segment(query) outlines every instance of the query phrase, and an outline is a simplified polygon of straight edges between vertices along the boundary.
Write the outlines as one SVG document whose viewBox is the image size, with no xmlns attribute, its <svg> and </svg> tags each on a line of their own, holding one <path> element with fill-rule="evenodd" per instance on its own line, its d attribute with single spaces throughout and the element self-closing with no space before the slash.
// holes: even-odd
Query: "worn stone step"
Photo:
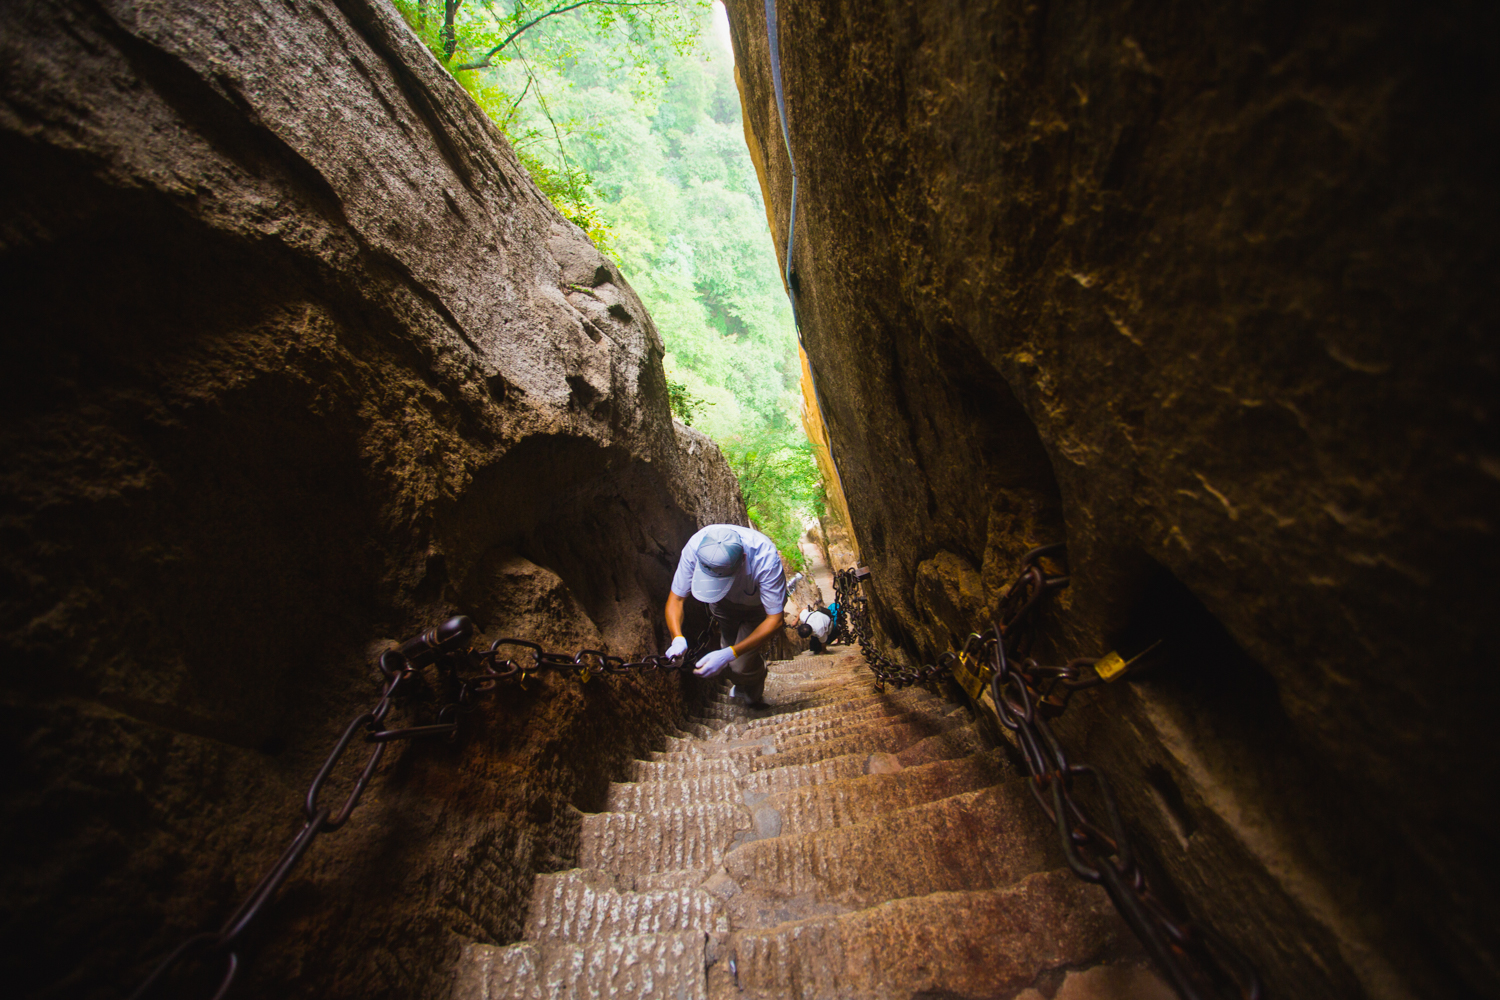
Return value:
<svg viewBox="0 0 1500 1000">
<path fill-rule="evenodd" d="M 852 754 L 808 764 L 773 768 L 747 773 L 739 780 L 731 770 L 708 770 L 689 779 L 648 781 L 611 784 L 607 799 L 607 809 L 612 812 L 649 813 L 698 804 L 742 801 L 742 792 L 762 795 L 856 777 L 870 772 L 872 754 Z M 882 765 L 885 769 L 901 766 L 899 755 L 872 755 L 881 758 L 891 758 L 891 763 Z"/>
<path fill-rule="evenodd" d="M 864 662 L 861 655 L 848 656 L 849 650 L 845 649 L 838 655 L 810 655 L 804 652 L 788 660 L 780 660 L 768 665 L 777 676 L 788 676 L 802 674 L 815 676 L 835 672 L 846 672 L 854 668 L 862 667 Z"/>
<path fill-rule="evenodd" d="M 879 732 L 897 727 L 928 727 L 922 738 L 949 730 L 958 724 L 963 724 L 967 720 L 946 720 L 944 715 L 934 712 L 916 710 L 867 718 L 855 716 L 839 720 L 829 720 L 812 730 L 788 732 L 777 730 L 772 740 L 776 752 L 783 753 L 805 747 L 823 744 L 838 739 L 845 739 L 859 735 Z"/>
<path fill-rule="evenodd" d="M 562 941 L 523 942 L 503 947 L 477 944 L 465 947 L 452 1000 L 636 1000 L 708 1000 L 705 978 L 705 935 L 697 931 L 623 937 L 580 946 Z"/>
<path fill-rule="evenodd" d="M 694 779 L 714 774 L 735 775 L 738 771 L 731 759 L 720 757 L 707 757 L 698 759 L 657 762 L 636 760 L 631 763 L 631 776 L 635 782 L 658 781 L 678 781 Z"/>
<path fill-rule="evenodd" d="M 746 803 L 754 808 L 775 810 L 781 835 L 796 835 L 858 824 L 903 809 L 996 785 L 1007 779 L 1007 770 L 998 750 L 949 761 L 940 761 L 902 769 L 887 773 L 877 773 L 775 793 L 761 800 Z"/>
<path fill-rule="evenodd" d="M 845 717 L 827 717 L 813 720 L 791 727 L 752 730 L 756 736 L 727 736 L 710 740 L 669 740 L 664 750 L 650 752 L 648 761 L 654 763 L 688 762 L 709 759 L 721 759 L 733 762 L 737 771 L 750 770 L 752 760 L 799 748 L 822 744 L 838 739 L 848 740 L 862 733 L 877 733 L 896 725 L 927 726 L 919 738 L 952 728 L 952 723 L 942 723 L 939 717 L 917 712 L 899 712 L 892 706 L 881 706 L 879 711 L 866 711 Z M 776 765 L 764 761 L 759 767 Z"/>
<path fill-rule="evenodd" d="M 742 769 L 747 767 L 746 761 L 767 752 L 776 752 L 775 738 L 768 736 L 759 740 L 730 742 L 721 740 L 688 742 L 677 744 L 669 743 L 665 750 L 651 752 L 648 756 L 648 761 L 657 763 L 677 761 L 691 761 L 707 759 L 722 759 L 732 761 Z"/>
<path fill-rule="evenodd" d="M 776 744 L 801 735 L 837 729 L 848 724 L 899 717 L 907 711 L 903 707 L 889 702 L 875 701 L 870 703 L 846 708 L 840 712 L 828 712 L 817 710 L 805 717 L 795 714 L 781 717 L 772 724 L 744 729 L 737 727 L 726 731 L 725 740 L 771 739 Z"/>
<path fill-rule="evenodd" d="M 738 720 L 767 717 L 825 704 L 836 703 L 876 694 L 872 680 L 861 678 L 841 678 L 824 681 L 790 684 L 773 677 L 768 679 L 763 690 L 763 698 L 768 708 L 751 710 L 737 699 L 725 698 L 712 698 L 694 710 L 693 717 L 700 720 Z"/>
<path fill-rule="evenodd" d="M 823 706 L 729 724 L 718 738 L 728 742 L 773 739 L 782 734 L 792 736 L 804 731 L 816 731 L 820 726 L 835 725 L 844 720 L 868 720 L 897 715 L 921 706 L 897 704 L 877 697 L 833 705 Z"/>
<path fill-rule="evenodd" d="M 937 711 L 941 715 L 950 709 L 924 692 L 905 691 L 892 693 L 863 695 L 846 701 L 818 705 L 792 712 L 782 713 L 727 726 L 722 737 L 730 740 L 762 737 L 767 734 L 794 735 L 797 731 L 855 718 L 876 719 L 914 711 Z"/>
<path fill-rule="evenodd" d="M 773 755 L 750 758 L 746 761 L 751 771 L 809 763 L 828 758 L 854 753 L 898 753 L 919 742 L 966 725 L 958 720 L 911 716 L 908 722 L 870 726 L 853 726 L 847 734 L 780 749 Z"/>
<path fill-rule="evenodd" d="M 869 754 L 850 754 L 844 756 L 821 760 L 814 763 L 775 767 L 748 773 L 741 778 L 739 784 L 744 791 L 766 793 L 788 790 L 802 786 L 820 784 L 845 778 L 854 777 L 867 773 L 870 758 Z"/>
<path fill-rule="evenodd" d="M 765 689 L 777 692 L 801 691 L 806 694 L 859 688 L 872 689 L 876 682 L 873 674 L 862 670 L 839 670 L 805 673 L 800 675 L 786 674 L 770 674 Z"/>
<path fill-rule="evenodd" d="M 598 870 L 576 869 L 559 873 L 539 875 L 535 883 L 523 937 L 535 941 L 557 939 L 582 944 L 611 938 L 690 931 L 714 934 L 728 933 L 728 920 L 721 900 L 708 893 L 693 889 L 660 890 L 649 892 L 619 891 L 612 876 Z"/>
<path fill-rule="evenodd" d="M 872 675 L 847 675 L 820 679 L 791 681 L 773 676 L 768 678 L 764 688 L 764 698 L 775 708 L 785 710 L 799 706 L 846 699 L 875 692 L 875 683 Z"/>
<path fill-rule="evenodd" d="M 972 726 L 960 726 L 922 740 L 905 748 L 896 755 L 899 763 L 906 767 L 916 766 L 934 761 L 954 759 L 985 751 L 990 747 Z"/>
<path fill-rule="evenodd" d="M 768 667 L 768 680 L 783 685 L 811 684 L 837 682 L 857 676 L 858 668 L 847 661 L 840 662 L 831 660 L 825 663 L 816 663 L 810 660 L 802 661 L 781 661 Z"/>
<path fill-rule="evenodd" d="M 895 705 L 880 705 L 844 716 L 825 716 L 786 727 L 767 727 L 750 731 L 760 738 L 725 733 L 723 738 L 712 740 L 688 740 L 669 743 L 667 749 L 649 754 L 650 762 L 685 762 L 711 758 L 733 760 L 739 769 L 782 765 L 782 761 L 750 763 L 753 759 L 823 745 L 842 739 L 850 749 L 859 749 L 858 737 L 870 736 L 868 752 L 892 752 L 928 736 L 944 732 L 967 721 L 919 711 L 901 711 Z M 845 751 L 835 750 L 830 754 L 806 754 L 786 759 L 786 763 L 802 763 L 825 756 L 836 756 Z"/>
<path fill-rule="evenodd" d="M 839 701 L 827 701 L 734 724 L 726 728 L 725 733 L 730 738 L 758 735 L 761 730 L 787 728 L 816 720 L 841 718 L 853 712 L 884 705 L 891 714 L 943 703 L 925 692 L 909 689 L 901 692 L 867 693 Z"/>
<path fill-rule="evenodd" d="M 630 877 L 671 870 L 705 870 L 718 867 L 739 833 L 752 825 L 749 812 L 741 801 L 696 805 L 655 814 L 631 813 L 605 813 L 585 816 L 581 824 L 579 858 L 581 868 L 596 868 Z"/>
<path fill-rule="evenodd" d="M 836 668 L 802 671 L 776 672 L 768 675 L 767 688 L 774 690 L 792 690 L 799 689 L 807 691 L 832 688 L 856 684 L 873 684 L 875 680 L 873 675 L 866 671 L 855 669 Z"/>
<path fill-rule="evenodd" d="M 1023 781 L 1016 781 L 903 809 L 855 825 L 747 843 L 730 853 L 723 863 L 729 876 L 741 888 L 755 891 L 735 899 L 730 907 L 736 926 L 754 926 L 760 919 L 753 910 L 756 898 L 802 896 L 860 906 L 936 892 L 999 888 L 1064 863 L 1050 828 L 1037 822 L 1034 803 Z"/>
<path fill-rule="evenodd" d="M 726 705 L 711 703 L 697 710 L 688 718 L 693 722 L 701 725 L 710 723 L 716 720 L 722 722 L 739 722 L 755 717 L 751 710 L 738 704 Z"/>
<path fill-rule="evenodd" d="M 993 890 L 947 892 L 889 902 L 859 912 L 810 919 L 737 935 L 733 943 L 737 988 L 733 995 L 744 1000 L 791 998 L 798 1000 L 903 1000 L 918 996 L 961 998 L 1009 997 L 1035 983 L 1128 950 L 1129 934 L 1101 889 L 1076 881 L 1066 870 L 1034 874 L 1015 885 Z M 1143 992 L 1089 994 L 1091 1000 L 1168 1000 L 1138 968 L 1132 966 L 1119 985 Z"/>
<path fill-rule="evenodd" d="M 727 699 L 727 683 L 648 760 L 632 762 L 630 781 L 610 785 L 606 812 L 583 818 L 578 868 L 537 878 L 521 945 L 470 948 L 456 1000 L 602 996 L 734 1000 L 782 997 L 893 1000 L 921 995 L 970 998 L 1025 995 L 1026 1000 L 1156 1000 L 1151 977 L 1130 965 L 1094 965 L 1140 957 L 1116 941 L 1119 922 L 1100 894 L 1067 876 L 1050 879 L 1062 858 L 1025 787 L 952 706 L 921 689 L 878 692 L 856 649 L 839 656 L 774 665 L 765 691 L 772 708 L 751 712 Z"/>
<path fill-rule="evenodd" d="M 717 728 L 685 720 L 677 732 L 671 734 L 677 738 L 700 739 L 713 739 L 723 728 L 722 724 Z"/>
<path fill-rule="evenodd" d="M 611 783 L 605 806 L 611 812 L 652 813 L 696 804 L 736 801 L 740 794 L 740 784 L 732 772 L 711 772 L 691 779 L 620 783 Z"/>
</svg>

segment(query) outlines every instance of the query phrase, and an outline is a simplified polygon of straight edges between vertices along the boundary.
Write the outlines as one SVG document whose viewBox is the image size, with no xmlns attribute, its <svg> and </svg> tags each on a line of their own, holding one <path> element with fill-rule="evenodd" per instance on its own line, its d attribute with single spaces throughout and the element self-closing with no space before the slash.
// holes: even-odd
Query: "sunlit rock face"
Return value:
<svg viewBox="0 0 1500 1000">
<path fill-rule="evenodd" d="M 298 829 L 302 792 L 343 726 L 377 698 L 371 653 L 457 612 L 470 614 L 486 638 L 507 634 L 622 653 L 660 649 L 660 610 L 680 546 L 698 525 L 745 516 L 732 476 L 709 439 L 670 421 L 656 329 L 621 274 L 539 195 L 494 128 L 384 4 L 354 0 L 284 4 L 183 2 L 6 4 L 0 18 L 0 285 L 4 289 L 3 652 L 3 976 L 13 996 L 119 996 L 184 935 L 219 925 Z M 408 997 L 440 995 L 460 941 L 515 938 L 533 872 L 567 865 L 576 842 L 576 808 L 599 808 L 609 780 L 678 714 L 684 692 L 674 675 L 592 680 L 551 677 L 502 694 L 469 717 L 458 742 L 395 747 L 347 828 L 315 843 L 251 951 L 235 996 Z"/>
<path fill-rule="evenodd" d="M 1061 727 L 1072 748 L 1116 776 L 1126 810 L 1188 902 L 1262 965 L 1275 996 L 1488 996 L 1500 990 L 1496 865 L 1477 864 L 1499 832 L 1493 683 L 1500 468 L 1495 437 L 1497 168 L 1493 9 L 1452 5 L 1418 14 L 1399 5 L 1028 5 L 782 0 L 778 5 L 790 132 L 800 177 L 794 269 L 806 346 L 886 641 L 926 658 L 968 631 L 1032 545 L 1066 540 L 1074 579 L 1045 655 L 1058 661 L 1165 639 L 1153 678 L 1080 696 Z M 763 4 L 729 3 L 746 111 L 784 254 L 791 178 L 773 98 Z"/>
</svg>

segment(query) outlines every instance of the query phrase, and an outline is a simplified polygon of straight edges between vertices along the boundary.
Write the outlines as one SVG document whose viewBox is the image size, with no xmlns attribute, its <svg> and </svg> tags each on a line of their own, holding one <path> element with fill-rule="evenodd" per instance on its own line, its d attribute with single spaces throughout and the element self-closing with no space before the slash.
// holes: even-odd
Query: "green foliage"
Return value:
<svg viewBox="0 0 1500 1000">
<path fill-rule="evenodd" d="M 692 394 L 688 387 L 682 383 L 673 381 L 669 378 L 667 382 L 670 409 L 672 413 L 688 426 L 692 425 L 694 414 L 703 407 L 715 405 Z"/>
<path fill-rule="evenodd" d="M 783 555 L 794 567 L 805 568 L 798 542 L 803 532 L 803 521 L 806 516 L 821 517 L 825 513 L 826 499 L 813 456 L 812 445 L 801 432 L 764 427 L 721 443 L 721 447 L 740 484 L 752 524 L 774 541 Z"/>
<path fill-rule="evenodd" d="M 442 0 L 395 0 L 410 25 L 506 135 L 541 190 L 605 252 L 614 258 L 653 315 L 666 347 L 665 365 L 672 412 L 718 441 L 740 481 L 752 518 L 794 565 L 803 560 L 796 543 L 805 517 L 821 513 L 822 488 L 797 419 L 799 366 L 790 312 L 767 226 L 760 188 L 745 145 L 731 57 L 715 39 L 703 37 L 709 27 L 707 0 L 652 0 L 622 3 L 593 0 L 573 9 L 567 0 L 550 7 L 462 0 L 446 33 Z"/>
<path fill-rule="evenodd" d="M 550 79 L 575 60 L 578 42 L 607 37 L 615 53 L 627 52 L 634 73 L 644 75 L 663 50 L 681 53 L 691 49 L 701 29 L 701 13 L 710 0 L 563 0 L 535 6 L 513 0 L 508 10 L 503 0 L 394 0 L 400 13 L 420 39 L 511 139 L 520 160 L 562 215 L 580 227 L 597 246 L 618 260 L 609 226 L 590 193 L 592 180 L 587 171 L 569 160 L 564 137 L 580 134 L 580 122 L 567 118 L 559 120 L 549 107 L 546 92 L 556 81 Z M 529 96 L 546 127 L 522 105 Z"/>
</svg>

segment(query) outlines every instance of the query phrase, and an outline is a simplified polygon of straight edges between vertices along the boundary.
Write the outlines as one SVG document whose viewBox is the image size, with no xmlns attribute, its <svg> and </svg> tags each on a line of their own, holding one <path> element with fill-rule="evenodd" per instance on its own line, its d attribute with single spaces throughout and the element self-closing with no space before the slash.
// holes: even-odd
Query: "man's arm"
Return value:
<svg viewBox="0 0 1500 1000">
<path fill-rule="evenodd" d="M 664 614 L 665 621 L 673 637 L 666 651 L 668 657 L 681 656 L 687 650 L 687 643 L 682 631 L 685 595 L 689 592 L 696 566 L 693 545 L 699 535 L 694 535 L 683 548 L 670 588 Z"/>
<path fill-rule="evenodd" d="M 784 620 L 784 613 L 779 612 L 768 616 L 745 640 L 733 644 L 733 651 L 737 657 L 757 649 L 767 641 L 769 637 L 778 632 L 782 627 Z"/>
<path fill-rule="evenodd" d="M 664 614 L 667 627 L 674 639 L 682 636 L 682 623 L 684 611 L 684 598 L 670 591 L 666 604 Z"/>
</svg>

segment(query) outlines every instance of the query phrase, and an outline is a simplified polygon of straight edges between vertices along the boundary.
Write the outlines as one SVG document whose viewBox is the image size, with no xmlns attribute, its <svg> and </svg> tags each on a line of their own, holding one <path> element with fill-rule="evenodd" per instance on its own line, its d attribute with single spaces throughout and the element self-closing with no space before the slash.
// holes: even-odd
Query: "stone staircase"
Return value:
<svg viewBox="0 0 1500 1000">
<path fill-rule="evenodd" d="M 1026 785 L 969 727 L 964 712 L 921 690 L 877 692 L 856 648 L 772 664 L 765 694 L 772 708 L 754 713 L 730 702 L 726 685 L 706 713 L 649 760 L 634 762 L 631 782 L 612 785 L 606 812 L 584 818 L 578 869 L 538 876 L 522 942 L 507 946 L 469 945 L 462 959 L 453 1000 L 582 1000 L 595 997 L 689 1000 L 1012 998 L 1019 1000 L 1172 1000 L 1173 994 L 1146 968 L 1136 944 L 1101 890 L 1074 880 Z"/>
</svg>

